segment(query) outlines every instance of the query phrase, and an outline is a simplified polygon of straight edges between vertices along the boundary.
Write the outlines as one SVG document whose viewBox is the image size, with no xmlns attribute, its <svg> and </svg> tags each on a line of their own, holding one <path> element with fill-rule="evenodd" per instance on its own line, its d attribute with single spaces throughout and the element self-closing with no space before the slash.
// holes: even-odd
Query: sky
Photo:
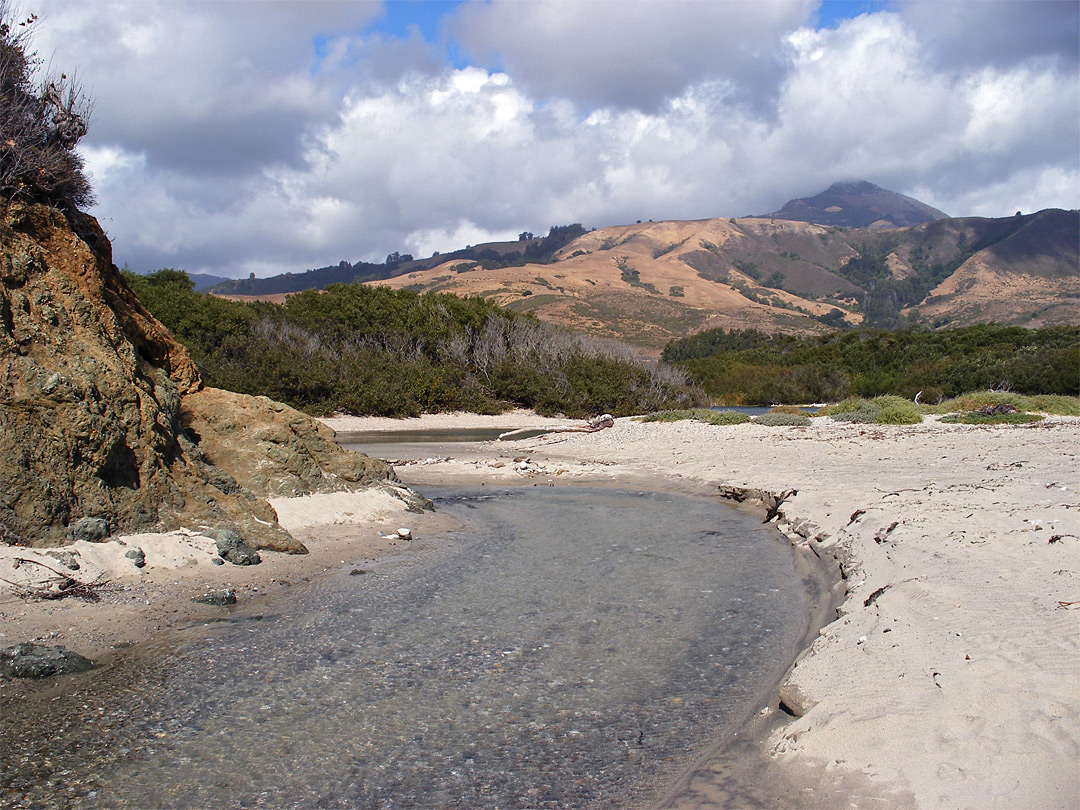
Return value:
<svg viewBox="0 0 1080 810">
<path fill-rule="evenodd" d="M 788 199 L 814 195 L 838 180 L 867 180 L 958 216 L 1003 216 L 1049 208 L 1080 208 L 1080 2 L 852 0 L 468 0 L 457 2 L 19 0 L 20 11 L 39 15 L 34 43 L 47 68 L 76 74 L 95 103 L 90 129 L 81 146 L 99 201 L 92 210 L 112 240 L 115 263 L 143 273 L 167 267 L 228 277 L 265 276 L 406 253 L 419 257 L 575 222 L 590 228 L 652 220 L 745 216 L 778 210 Z"/>
</svg>

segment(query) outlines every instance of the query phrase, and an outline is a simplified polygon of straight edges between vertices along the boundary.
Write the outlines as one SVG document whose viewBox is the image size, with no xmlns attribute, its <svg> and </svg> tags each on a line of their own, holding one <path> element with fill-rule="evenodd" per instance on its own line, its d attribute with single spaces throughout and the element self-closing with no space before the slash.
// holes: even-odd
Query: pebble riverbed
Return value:
<svg viewBox="0 0 1080 810">
<path fill-rule="evenodd" d="M 461 530 L 414 540 L 409 550 L 367 567 L 346 566 L 265 606 L 222 608 L 223 622 L 189 628 L 121 654 L 103 669 L 68 679 L 3 710 L 0 806 L 7 808 L 608 808 L 647 806 L 699 755 L 753 712 L 793 657 L 806 625 L 805 593 L 787 543 L 753 517 L 710 498 L 586 487 L 424 491 L 440 509 L 461 519 Z"/>
</svg>

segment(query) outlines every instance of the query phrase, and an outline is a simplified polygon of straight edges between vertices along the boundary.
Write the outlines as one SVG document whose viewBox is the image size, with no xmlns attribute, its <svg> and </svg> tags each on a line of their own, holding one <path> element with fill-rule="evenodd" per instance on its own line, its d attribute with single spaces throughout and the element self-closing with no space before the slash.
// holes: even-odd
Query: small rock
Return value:
<svg viewBox="0 0 1080 810">
<path fill-rule="evenodd" d="M 217 529 L 207 535 L 215 540 L 218 553 L 223 559 L 235 565 L 255 565 L 261 563 L 261 558 L 258 553 L 244 542 L 236 532 L 228 529 Z"/>
<path fill-rule="evenodd" d="M 412 535 L 411 530 L 405 527 L 397 529 L 397 536 L 402 539 L 407 540 L 412 540 Z"/>
<path fill-rule="evenodd" d="M 817 703 L 800 690 L 793 682 L 787 681 L 781 686 L 779 694 L 779 709 L 794 717 L 802 717 L 814 707 Z"/>
<path fill-rule="evenodd" d="M 355 568 L 350 571 L 350 576 L 356 576 L 366 574 L 366 571 L 362 569 L 357 569 Z"/>
<path fill-rule="evenodd" d="M 108 521 L 103 518 L 85 517 L 75 522 L 71 527 L 72 538 L 76 541 L 82 540 L 92 543 L 104 542 L 111 534 Z"/>
<path fill-rule="evenodd" d="M 77 551 L 63 550 L 47 550 L 45 554 L 57 560 L 63 565 L 70 570 L 80 570 L 80 565 L 76 558 L 80 556 Z"/>
<path fill-rule="evenodd" d="M 132 560 L 135 567 L 138 568 L 142 568 L 146 566 L 145 555 L 142 549 L 135 547 L 126 552 L 124 556 Z"/>
<path fill-rule="evenodd" d="M 215 565 L 224 565 L 224 560 L 219 557 L 215 557 L 210 561 Z"/>
<path fill-rule="evenodd" d="M 27 678 L 42 678 L 54 675 L 86 671 L 94 666 L 93 661 L 59 646 L 51 647 L 23 642 L 0 651 L 0 674 L 10 677 Z"/>
<path fill-rule="evenodd" d="M 236 595 L 234 589 L 227 589 L 219 591 L 209 592 L 201 596 L 193 597 L 193 602 L 217 606 L 222 606 L 236 604 Z"/>
</svg>

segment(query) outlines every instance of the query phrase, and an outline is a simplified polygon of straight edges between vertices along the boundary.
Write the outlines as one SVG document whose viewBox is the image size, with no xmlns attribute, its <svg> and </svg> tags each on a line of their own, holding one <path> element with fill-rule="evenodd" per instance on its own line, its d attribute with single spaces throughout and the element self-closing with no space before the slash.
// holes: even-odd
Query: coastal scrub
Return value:
<svg viewBox="0 0 1080 810">
<path fill-rule="evenodd" d="M 750 417 L 746 414 L 735 411 L 719 411 L 706 408 L 697 408 L 695 409 L 669 410 L 654 412 L 639 418 L 640 422 L 673 422 L 691 420 L 703 422 L 707 424 L 721 426 L 742 424 L 750 421 Z"/>
</svg>

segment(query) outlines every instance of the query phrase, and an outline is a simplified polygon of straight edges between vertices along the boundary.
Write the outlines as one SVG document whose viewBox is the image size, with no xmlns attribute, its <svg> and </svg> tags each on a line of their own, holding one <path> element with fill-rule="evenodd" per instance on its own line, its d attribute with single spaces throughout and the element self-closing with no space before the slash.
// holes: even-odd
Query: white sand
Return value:
<svg viewBox="0 0 1080 810">
<path fill-rule="evenodd" d="M 838 620 L 827 626 L 791 674 L 786 690 L 796 689 L 813 708 L 778 729 L 762 744 L 784 778 L 801 790 L 800 806 L 837 806 L 836 785 L 849 785 L 840 807 L 1080 808 L 1080 605 L 1062 604 L 1080 600 L 1080 419 L 1052 418 L 1033 426 L 978 427 L 927 422 L 913 427 L 845 425 L 818 418 L 810 428 L 721 427 L 692 422 L 647 425 L 621 418 L 612 429 L 593 434 L 562 434 L 486 445 L 478 452 L 448 450 L 449 460 L 398 469 L 407 484 L 466 476 L 488 481 L 518 480 L 557 484 L 587 474 L 620 481 L 651 473 L 694 487 L 727 484 L 798 493 L 781 506 L 779 524 L 797 543 L 842 559 L 849 592 Z M 708 762 L 670 807 L 724 807 L 710 785 Z M 437 418 L 438 426 L 479 427 L 478 417 Z M 337 429 L 375 429 L 368 420 L 342 420 Z M 402 427 L 434 427 L 437 420 L 424 417 Z M 529 459 L 526 470 L 509 461 L 513 457 Z"/>
<path fill-rule="evenodd" d="M 509 430 L 518 428 L 549 427 L 571 424 L 582 424 L 582 420 L 568 420 L 564 418 L 543 417 L 530 410 L 517 409 L 496 415 L 483 415 L 467 413 L 451 413 L 427 414 L 417 418 L 396 419 L 383 417 L 360 417 L 339 415 L 323 418 L 323 422 L 336 431 L 390 431 L 495 428 L 505 428 Z"/>
</svg>

